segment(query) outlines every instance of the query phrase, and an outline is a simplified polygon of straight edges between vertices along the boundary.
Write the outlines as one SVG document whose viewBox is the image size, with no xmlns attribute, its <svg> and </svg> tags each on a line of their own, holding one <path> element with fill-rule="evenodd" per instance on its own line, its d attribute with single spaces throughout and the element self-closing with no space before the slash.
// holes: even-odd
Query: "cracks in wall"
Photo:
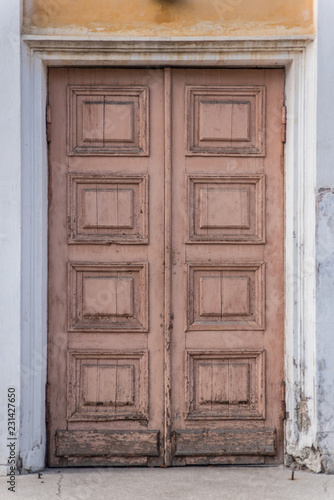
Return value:
<svg viewBox="0 0 334 500">
<path fill-rule="evenodd" d="M 323 471 L 327 473 L 334 473 L 334 440 L 333 413 L 333 390 L 334 370 L 332 362 L 333 354 L 333 345 L 331 340 L 334 317 L 333 307 L 334 289 L 334 186 L 322 186 L 317 189 L 317 233 L 316 240 L 317 248 L 316 252 L 317 290 L 317 314 L 316 369 L 315 385 L 316 391 L 316 409 L 317 425 L 316 440 L 318 445 L 317 449 L 321 450 L 321 462 Z"/>
<path fill-rule="evenodd" d="M 328 474 L 334 474 L 334 456 L 333 452 L 334 446 L 334 431 L 324 432 L 319 431 L 317 435 L 317 441 L 322 452 L 322 464 L 324 472 Z"/>
<path fill-rule="evenodd" d="M 16 461 L 16 466 L 19 473 L 20 475 L 22 472 L 22 458 L 20 454 L 19 454 Z"/>
<path fill-rule="evenodd" d="M 302 395 L 296 409 L 297 415 L 297 425 L 299 432 L 304 432 L 307 434 L 311 426 L 311 422 L 310 418 L 308 414 L 308 409 L 307 398 L 303 395 Z"/>
<path fill-rule="evenodd" d="M 323 342 L 331 335 L 334 316 L 333 309 L 334 285 L 334 187 L 327 186 L 317 188 L 316 268 L 317 276 L 317 299 L 316 342 L 314 356 L 315 363 L 314 384 L 315 395 L 314 408 L 313 401 L 302 392 L 300 386 L 295 386 L 295 418 L 294 422 L 297 438 L 295 442 L 287 446 L 287 452 L 285 456 L 285 465 L 291 468 L 300 469 L 308 469 L 317 473 L 334 473 L 334 429 L 332 425 L 333 406 L 332 402 L 334 370 L 331 362 L 332 358 L 332 349 L 328 342 Z M 306 367 L 300 365 L 294 360 L 294 367 L 304 375 Z"/>
<path fill-rule="evenodd" d="M 316 440 L 316 436 L 315 432 L 312 432 L 313 425 L 312 424 L 313 419 L 309 412 L 309 401 L 311 398 L 305 396 L 305 395 L 302 391 L 298 390 L 296 394 L 295 419 L 296 431 L 298 428 L 298 434 L 297 443 L 288 445 L 284 458 L 284 465 L 292 469 L 302 470 L 307 469 L 313 472 L 318 473 L 324 472 L 323 459 L 323 454 Z M 302 371 L 304 371 L 304 366 Z"/>
<path fill-rule="evenodd" d="M 34 445 L 30 451 L 25 455 L 19 457 L 18 466 L 18 470 L 22 473 L 29 473 L 38 472 L 44 469 L 44 459 L 42 465 L 40 458 L 42 452 L 44 456 L 44 449 L 42 443 L 42 438 L 40 438 L 40 442 Z"/>
<path fill-rule="evenodd" d="M 318 444 L 308 447 L 304 447 L 300 449 L 296 447 L 292 451 L 290 447 L 290 453 L 286 453 L 284 459 L 284 465 L 289 468 L 297 470 L 304 470 L 306 469 L 316 473 L 334 474 L 334 466 L 332 454 L 331 452 L 327 452 Z"/>
<path fill-rule="evenodd" d="M 284 459 L 284 465 L 289 468 L 294 469 L 300 470 L 307 469 L 313 472 L 318 473 L 325 472 L 325 468 L 323 462 L 323 456 L 321 450 L 316 446 L 312 445 L 311 447 L 304 447 L 300 449 L 295 448 L 291 453 L 286 453 Z"/>
<path fill-rule="evenodd" d="M 315 400 L 311 396 L 312 390 L 309 385 L 307 395 L 302 391 L 299 382 L 294 388 L 295 403 L 294 408 L 294 417 L 290 423 L 295 442 L 288 444 L 285 457 L 285 466 L 296 469 L 306 469 L 318 473 L 334 473 L 334 429 L 332 424 L 333 406 L 332 402 L 334 370 L 331 362 L 333 351 L 328 342 L 323 341 L 331 335 L 334 316 L 333 310 L 334 284 L 334 187 L 327 186 L 317 188 L 316 209 L 317 214 L 316 241 L 316 273 L 317 285 L 316 336 L 313 354 L 313 361 L 315 370 L 313 374 L 313 392 Z M 305 370 L 312 370 L 311 366 L 303 366 L 294 359 L 294 366 L 301 374 L 301 380 L 305 379 Z"/>
</svg>

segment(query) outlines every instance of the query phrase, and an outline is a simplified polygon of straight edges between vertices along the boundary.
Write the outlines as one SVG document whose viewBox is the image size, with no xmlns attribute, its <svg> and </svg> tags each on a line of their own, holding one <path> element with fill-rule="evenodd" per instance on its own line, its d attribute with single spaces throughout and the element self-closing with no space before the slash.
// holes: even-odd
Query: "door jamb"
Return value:
<svg viewBox="0 0 334 500">
<path fill-rule="evenodd" d="M 29 35 L 22 37 L 22 157 L 22 286 L 21 373 L 21 410 L 20 453 L 23 469 L 37 470 L 44 466 L 46 445 L 45 406 L 45 390 L 47 363 L 47 237 L 48 172 L 45 111 L 47 100 L 47 66 L 106 66 L 145 67 L 172 66 L 225 67 L 285 67 L 286 73 L 287 135 L 285 149 L 285 282 L 286 295 L 285 316 L 285 371 L 287 416 L 285 430 L 285 452 L 297 461 L 303 449 L 315 447 L 317 424 L 315 406 L 314 364 L 315 332 L 315 206 L 316 140 L 316 43 L 313 36 L 254 38 L 219 38 L 122 39 L 49 37 Z"/>
</svg>

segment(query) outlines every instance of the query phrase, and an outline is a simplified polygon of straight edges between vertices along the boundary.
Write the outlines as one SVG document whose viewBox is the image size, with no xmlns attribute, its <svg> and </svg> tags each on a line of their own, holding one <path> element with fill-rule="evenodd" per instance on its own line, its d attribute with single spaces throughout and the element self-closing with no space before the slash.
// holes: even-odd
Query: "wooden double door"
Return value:
<svg viewBox="0 0 334 500">
<path fill-rule="evenodd" d="M 121 465 L 254 464 L 282 462 L 283 449 L 282 421 L 284 417 L 283 377 L 284 263 L 284 182 L 282 124 L 284 71 L 268 69 L 106 69 L 52 68 L 49 74 L 49 313 L 47 407 L 48 433 L 48 464 L 54 466 Z"/>
</svg>

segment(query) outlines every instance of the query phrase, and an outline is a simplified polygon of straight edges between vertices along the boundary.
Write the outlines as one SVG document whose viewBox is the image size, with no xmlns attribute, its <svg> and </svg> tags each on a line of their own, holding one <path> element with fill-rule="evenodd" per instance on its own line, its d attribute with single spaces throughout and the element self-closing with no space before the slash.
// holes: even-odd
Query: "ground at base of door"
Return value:
<svg viewBox="0 0 334 500">
<path fill-rule="evenodd" d="M 161 468 L 95 468 L 47 469 L 40 473 L 27 474 L 16 477 L 16 490 L 15 494 L 8 490 L 7 478 L 0 477 L 0 499 L 5 500 L 15 498 L 15 500 L 84 500 L 88 499 L 105 500 L 165 500 L 179 499 L 186 500 L 221 500 L 222 498 L 230 500 L 292 500 L 296 499 L 311 500 L 329 500 L 334 498 L 334 475 L 316 474 L 305 471 L 295 471 L 292 481 L 292 471 L 283 467 L 236 467 L 211 466 L 207 467 Z"/>
</svg>

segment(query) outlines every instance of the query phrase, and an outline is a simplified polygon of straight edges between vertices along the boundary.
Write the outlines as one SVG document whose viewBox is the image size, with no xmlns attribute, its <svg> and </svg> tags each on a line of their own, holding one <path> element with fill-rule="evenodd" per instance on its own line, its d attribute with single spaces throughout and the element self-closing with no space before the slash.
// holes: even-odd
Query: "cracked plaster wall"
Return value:
<svg viewBox="0 0 334 500">
<path fill-rule="evenodd" d="M 317 199 L 317 331 L 316 354 L 316 381 L 318 432 L 317 436 L 319 446 L 322 451 L 324 469 L 329 472 L 334 473 L 334 182 L 328 179 L 332 187 L 318 188 Z M 320 156 L 320 148 L 317 152 Z M 334 147 L 330 146 L 330 151 Z M 317 121 L 321 122 L 322 118 Z M 329 155 L 329 151 L 325 155 Z"/>
</svg>

